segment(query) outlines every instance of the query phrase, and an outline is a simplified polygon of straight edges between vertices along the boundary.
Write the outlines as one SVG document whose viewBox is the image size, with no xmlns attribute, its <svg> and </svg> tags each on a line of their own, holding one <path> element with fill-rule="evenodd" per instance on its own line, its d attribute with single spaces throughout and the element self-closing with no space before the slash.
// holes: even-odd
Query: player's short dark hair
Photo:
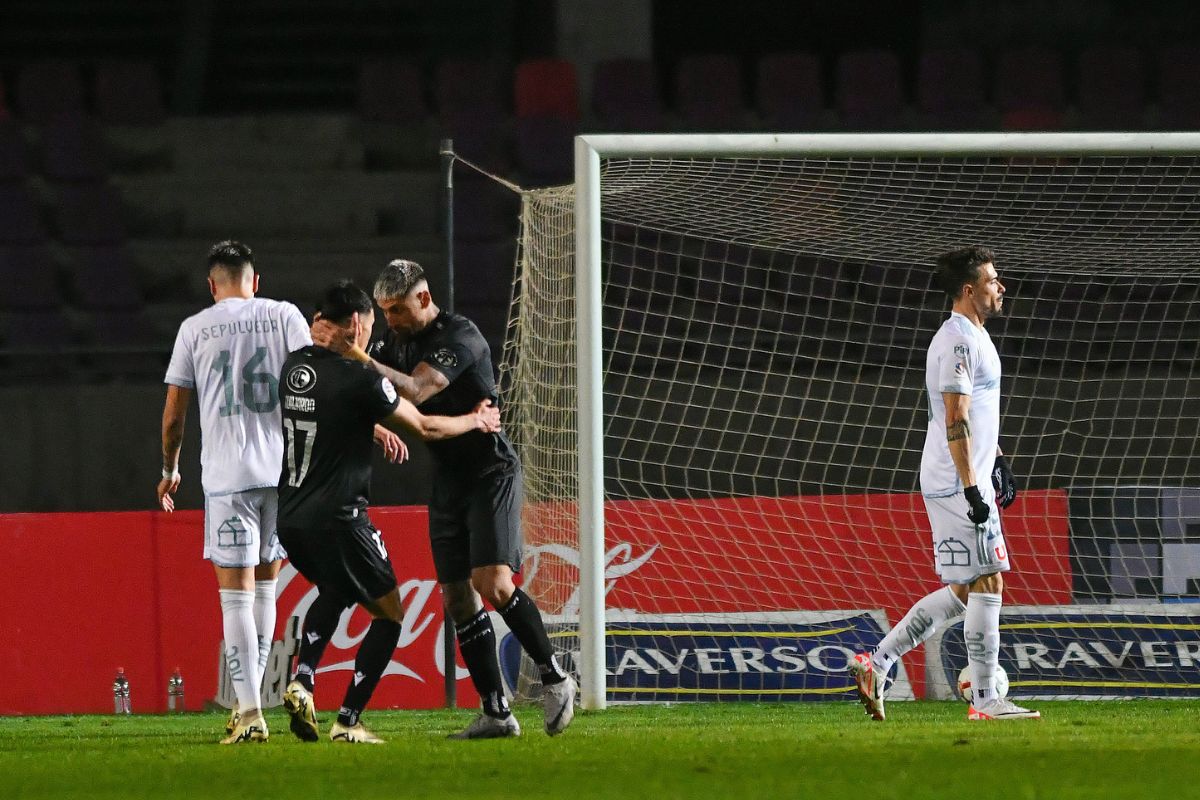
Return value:
<svg viewBox="0 0 1200 800">
<path fill-rule="evenodd" d="M 340 324 L 347 322 L 355 312 L 364 314 L 372 310 L 373 306 L 370 296 L 350 280 L 341 280 L 328 288 L 318 302 L 317 309 L 323 319 Z"/>
<path fill-rule="evenodd" d="M 247 269 L 253 270 L 253 253 L 247 245 L 234 240 L 225 240 L 213 245 L 208 252 L 207 263 L 210 272 L 214 269 L 221 269 L 231 278 L 235 279 L 241 277 Z"/>
<path fill-rule="evenodd" d="M 423 269 L 417 262 L 404 259 L 395 259 L 388 264 L 379 275 L 374 285 L 373 292 L 375 299 L 381 301 L 398 297 L 404 297 L 426 277 Z"/>
<path fill-rule="evenodd" d="M 937 257 L 933 278 L 935 286 L 940 289 L 953 301 L 958 298 L 965 284 L 974 283 L 979 277 L 979 269 L 985 264 L 994 262 L 994 253 L 990 248 L 973 245 L 946 252 Z"/>
</svg>

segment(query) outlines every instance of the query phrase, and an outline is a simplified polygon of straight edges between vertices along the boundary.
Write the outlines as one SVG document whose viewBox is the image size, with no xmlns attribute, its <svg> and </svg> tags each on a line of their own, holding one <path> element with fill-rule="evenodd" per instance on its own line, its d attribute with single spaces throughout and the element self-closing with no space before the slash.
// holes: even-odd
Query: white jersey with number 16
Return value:
<svg viewBox="0 0 1200 800">
<path fill-rule="evenodd" d="M 278 385 L 278 375 L 289 353 L 311 344 L 308 326 L 299 310 L 290 303 L 260 298 L 227 298 L 184 320 L 178 332 L 164 382 L 197 391 L 202 439 L 202 484 L 206 495 L 213 496 L 277 485 L 282 464 L 283 444 Z"/>
<path fill-rule="evenodd" d="M 952 312 L 933 338 L 927 354 L 926 385 L 930 414 L 921 464 L 920 483 L 923 496 L 942 497 L 961 492 L 963 488 L 950 454 L 947 439 L 943 393 L 970 395 L 969 419 L 971 438 L 971 458 L 979 489 L 986 499 L 993 495 L 990 476 L 997 452 L 999 432 L 1001 364 L 997 351 L 988 333 L 960 314 Z"/>
</svg>

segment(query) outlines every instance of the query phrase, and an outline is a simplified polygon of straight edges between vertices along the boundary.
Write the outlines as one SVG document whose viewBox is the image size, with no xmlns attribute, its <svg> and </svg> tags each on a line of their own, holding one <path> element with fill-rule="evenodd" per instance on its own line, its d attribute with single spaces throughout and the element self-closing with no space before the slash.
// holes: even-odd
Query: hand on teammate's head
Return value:
<svg viewBox="0 0 1200 800">
<path fill-rule="evenodd" d="M 318 311 L 310 329 L 310 335 L 315 345 L 328 349 L 341 355 L 349 351 L 355 342 L 355 329 L 351 326 L 342 326 L 322 318 Z"/>
</svg>

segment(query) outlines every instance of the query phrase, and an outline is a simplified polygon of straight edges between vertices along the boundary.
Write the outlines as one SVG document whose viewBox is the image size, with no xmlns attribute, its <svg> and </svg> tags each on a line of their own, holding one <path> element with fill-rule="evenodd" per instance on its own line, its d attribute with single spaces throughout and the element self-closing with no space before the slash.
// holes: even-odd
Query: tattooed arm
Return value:
<svg viewBox="0 0 1200 800">
<path fill-rule="evenodd" d="M 946 410 L 946 418 L 947 442 L 951 456 L 959 477 L 964 487 L 977 485 L 977 477 L 972 466 L 971 453 L 972 442 L 969 421 L 970 395 L 943 392 L 942 396 Z"/>
</svg>

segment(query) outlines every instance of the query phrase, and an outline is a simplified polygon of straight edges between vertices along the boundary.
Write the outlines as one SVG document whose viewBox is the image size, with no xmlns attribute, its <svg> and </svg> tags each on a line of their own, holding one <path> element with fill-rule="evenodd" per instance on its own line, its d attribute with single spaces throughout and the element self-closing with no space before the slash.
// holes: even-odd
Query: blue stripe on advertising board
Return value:
<svg viewBox="0 0 1200 800">
<path fill-rule="evenodd" d="M 608 619 L 606 646 L 608 696 L 612 701 L 758 701 L 851 700 L 857 697 L 846 664 L 855 653 L 874 647 L 885 633 L 882 611 L 851 611 L 843 612 L 787 612 L 748 614 L 668 615 L 625 615 L 625 620 Z M 501 642 L 501 659 L 511 686 L 515 686 L 515 669 L 519 663 L 519 645 L 508 635 Z M 911 689 L 903 672 L 888 698 L 911 699 Z M 573 656 L 568 646 L 565 658 Z"/>
<path fill-rule="evenodd" d="M 1090 606 L 1040 611 L 1029 607 L 1004 612 L 1001 621 L 1000 663 L 1010 678 L 1010 696 L 1021 698 L 1200 697 L 1200 615 L 1175 606 L 1159 611 L 1148 609 L 1121 611 L 1112 606 Z M 945 628 L 936 656 L 943 677 L 952 686 L 966 661 L 961 620 Z"/>
</svg>

